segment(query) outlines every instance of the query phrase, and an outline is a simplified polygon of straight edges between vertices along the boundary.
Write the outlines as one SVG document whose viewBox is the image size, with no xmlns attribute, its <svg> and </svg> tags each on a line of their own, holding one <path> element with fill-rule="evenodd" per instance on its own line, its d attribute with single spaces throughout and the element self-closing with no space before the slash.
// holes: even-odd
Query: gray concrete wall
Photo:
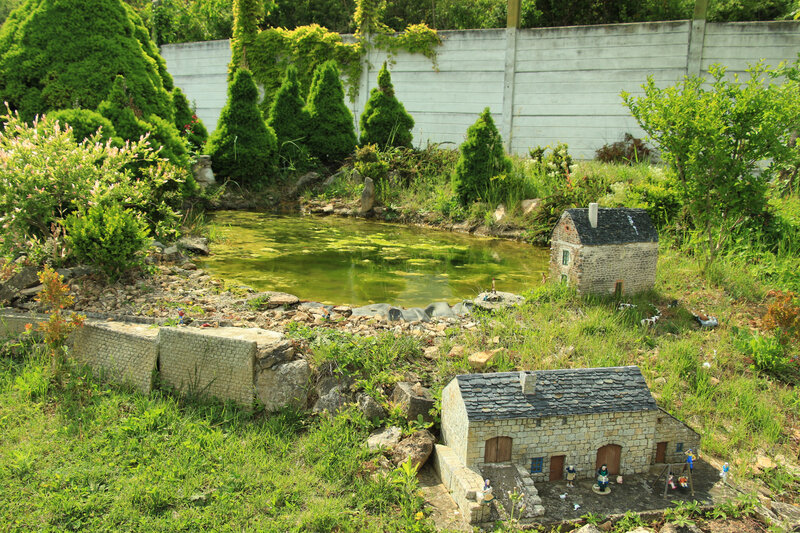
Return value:
<svg viewBox="0 0 800 533">
<path fill-rule="evenodd" d="M 424 147 L 428 142 L 446 143 L 453 148 L 464 140 L 466 131 L 485 107 L 489 108 L 512 153 L 525 154 L 532 146 L 567 142 L 574 157 L 590 160 L 603 144 L 619 141 L 626 132 L 644 136 L 618 96 L 623 89 L 636 96 L 649 74 L 662 86 L 674 84 L 693 69 L 703 74 L 715 61 L 730 66 L 730 73 L 741 73 L 748 64 L 764 59 L 773 66 L 782 61 L 795 59 L 800 48 L 800 22 L 704 23 L 694 30 L 695 41 L 690 54 L 691 21 L 665 22 L 516 30 L 496 29 L 439 32 L 445 42 L 438 48 L 437 69 L 423 55 L 400 53 L 393 57 L 391 70 L 397 96 L 415 119 L 414 145 Z M 162 46 L 162 53 L 176 82 L 198 106 L 198 114 L 211 131 L 215 128 L 217 117 L 225 102 L 227 65 L 230 57 L 228 40 Z M 359 94 L 351 106 L 357 121 L 370 89 L 376 86 L 377 71 L 387 54 L 373 49 L 369 54 L 359 87 Z"/>
</svg>

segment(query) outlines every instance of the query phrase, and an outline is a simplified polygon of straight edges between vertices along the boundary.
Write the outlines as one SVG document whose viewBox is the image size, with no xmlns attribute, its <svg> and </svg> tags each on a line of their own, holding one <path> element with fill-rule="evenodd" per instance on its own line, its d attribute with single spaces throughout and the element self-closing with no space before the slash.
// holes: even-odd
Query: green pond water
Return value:
<svg viewBox="0 0 800 533">
<path fill-rule="evenodd" d="M 476 237 L 448 232 L 347 218 L 292 215 L 288 216 L 236 211 L 216 212 L 212 221 L 220 236 L 212 246 L 212 254 L 200 263 L 208 272 L 229 282 L 245 284 L 259 290 L 273 290 L 294 294 L 302 299 L 334 304 L 365 305 L 371 303 L 384 302 L 403 307 L 425 306 L 435 301 L 446 301 L 452 304 L 474 296 L 491 287 L 491 279 L 496 278 L 496 290 L 519 293 L 539 285 L 548 266 L 549 254 L 547 250 L 522 243 Z"/>
</svg>

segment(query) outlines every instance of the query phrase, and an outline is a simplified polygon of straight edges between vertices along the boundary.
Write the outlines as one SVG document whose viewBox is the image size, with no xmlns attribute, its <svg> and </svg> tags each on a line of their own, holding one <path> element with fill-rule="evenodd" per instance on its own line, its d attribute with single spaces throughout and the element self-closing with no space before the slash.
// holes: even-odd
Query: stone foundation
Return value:
<svg viewBox="0 0 800 533">
<path fill-rule="evenodd" d="M 476 524 L 487 521 L 490 515 L 490 507 L 479 503 L 482 494 L 483 480 L 480 474 L 464 466 L 450 447 L 444 445 L 436 444 L 432 458 L 434 470 L 441 480 L 444 486 L 449 490 L 465 519 L 470 524 Z"/>
</svg>

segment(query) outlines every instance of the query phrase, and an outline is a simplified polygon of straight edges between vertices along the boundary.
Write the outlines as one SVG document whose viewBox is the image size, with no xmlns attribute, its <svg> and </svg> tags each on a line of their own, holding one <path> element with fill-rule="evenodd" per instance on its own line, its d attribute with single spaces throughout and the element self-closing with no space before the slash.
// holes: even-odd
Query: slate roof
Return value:
<svg viewBox="0 0 800 533">
<path fill-rule="evenodd" d="M 598 208 L 598 223 L 596 228 L 592 228 L 588 216 L 588 208 L 574 208 L 566 210 L 575 225 L 581 244 L 588 245 L 620 244 L 640 242 L 658 242 L 658 234 L 646 210 L 633 208 Z"/>
<path fill-rule="evenodd" d="M 523 395 L 519 372 L 468 374 L 456 376 L 469 420 L 489 420 L 551 417 L 616 412 L 630 412 L 654 410 L 658 409 L 638 366 L 532 371 L 524 372 L 536 376 L 535 395 Z"/>
</svg>

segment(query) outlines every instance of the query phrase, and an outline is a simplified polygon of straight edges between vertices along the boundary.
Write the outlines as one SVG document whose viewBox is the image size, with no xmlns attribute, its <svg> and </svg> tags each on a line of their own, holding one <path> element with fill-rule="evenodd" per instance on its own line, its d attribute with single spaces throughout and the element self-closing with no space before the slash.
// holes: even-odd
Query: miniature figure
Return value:
<svg viewBox="0 0 800 533">
<path fill-rule="evenodd" d="M 567 487 L 574 487 L 574 481 L 576 477 L 576 470 L 574 466 L 575 465 L 569 465 L 566 470 Z"/>
<path fill-rule="evenodd" d="M 685 453 L 687 454 L 687 458 L 686 462 L 688 463 L 690 471 L 691 473 L 693 470 L 693 463 L 696 458 L 691 448 Z"/>
<path fill-rule="evenodd" d="M 688 478 L 684 475 L 683 475 L 679 477 L 678 482 L 681 488 L 684 489 L 689 487 L 688 482 Z"/>
<path fill-rule="evenodd" d="M 720 473 L 720 477 L 721 477 L 723 482 L 727 484 L 727 477 L 729 472 L 730 466 L 729 468 L 729 463 L 725 462 Z"/>
<path fill-rule="evenodd" d="M 609 474 L 608 469 L 606 464 L 603 464 L 597 473 L 597 477 L 598 487 L 600 492 L 604 492 L 607 490 L 609 482 Z"/>
<path fill-rule="evenodd" d="M 670 471 L 667 482 L 669 487 L 673 490 L 677 489 L 677 486 L 675 480 L 674 474 Z"/>
<path fill-rule="evenodd" d="M 494 499 L 493 490 L 490 484 L 490 480 L 485 478 L 485 483 L 483 489 L 483 504 L 487 504 L 491 503 Z"/>
<path fill-rule="evenodd" d="M 183 324 L 185 322 L 183 322 L 185 314 L 184 310 L 182 308 L 178 308 L 179 324 Z"/>
</svg>

